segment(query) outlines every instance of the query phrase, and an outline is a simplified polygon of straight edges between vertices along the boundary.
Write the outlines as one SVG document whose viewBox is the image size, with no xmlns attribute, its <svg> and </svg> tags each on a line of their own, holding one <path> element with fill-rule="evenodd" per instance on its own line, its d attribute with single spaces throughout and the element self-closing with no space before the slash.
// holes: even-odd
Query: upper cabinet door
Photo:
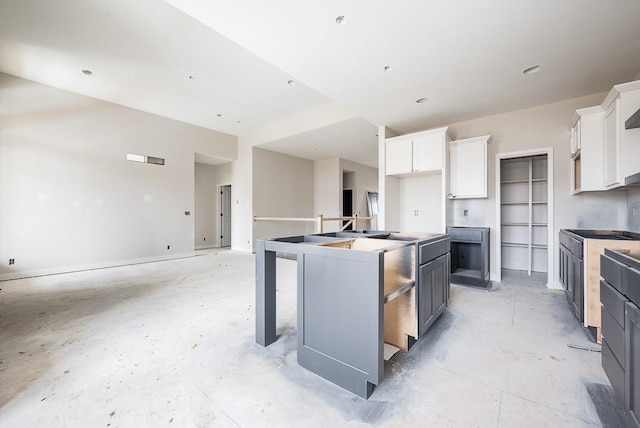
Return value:
<svg viewBox="0 0 640 428">
<path fill-rule="evenodd" d="M 395 137 L 386 140 L 386 175 L 394 175 L 410 173 L 413 171 L 413 152 L 412 139 L 405 137 Z"/>
<path fill-rule="evenodd" d="M 488 144 L 491 136 L 478 137 L 455 141 L 449 143 L 450 187 L 450 198 L 460 199 L 467 198 L 488 198 Z"/>
<path fill-rule="evenodd" d="M 443 167 L 443 153 L 444 145 L 443 134 L 439 133 L 433 133 L 435 134 L 430 134 L 415 136 L 413 140 L 413 170 L 416 172 L 441 170 Z"/>
<path fill-rule="evenodd" d="M 619 169 L 619 128 L 618 124 L 619 106 L 619 98 L 614 100 L 606 111 L 604 117 L 604 185 L 609 188 L 620 186 Z"/>
</svg>

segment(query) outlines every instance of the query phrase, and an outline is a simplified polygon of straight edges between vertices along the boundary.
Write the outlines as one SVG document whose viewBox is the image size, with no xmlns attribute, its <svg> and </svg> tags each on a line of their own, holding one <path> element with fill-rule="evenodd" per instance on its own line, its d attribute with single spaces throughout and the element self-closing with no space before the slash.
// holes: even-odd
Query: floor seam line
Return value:
<svg viewBox="0 0 640 428">
<path fill-rule="evenodd" d="M 207 394 L 186 375 L 183 372 L 182 376 L 186 379 L 204 396 L 222 413 L 226 416 L 239 428 L 242 427 L 228 414 Z"/>
</svg>

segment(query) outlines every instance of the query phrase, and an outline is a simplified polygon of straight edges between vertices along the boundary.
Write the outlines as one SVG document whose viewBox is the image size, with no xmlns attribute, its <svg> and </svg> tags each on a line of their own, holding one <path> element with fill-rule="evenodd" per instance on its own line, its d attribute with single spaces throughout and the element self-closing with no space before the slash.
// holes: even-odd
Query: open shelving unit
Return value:
<svg viewBox="0 0 640 428">
<path fill-rule="evenodd" d="M 502 268 L 520 270 L 525 270 L 530 274 L 534 272 L 547 272 L 548 231 L 547 212 L 547 155 L 538 155 L 500 160 L 501 228 L 501 242 Z"/>
</svg>

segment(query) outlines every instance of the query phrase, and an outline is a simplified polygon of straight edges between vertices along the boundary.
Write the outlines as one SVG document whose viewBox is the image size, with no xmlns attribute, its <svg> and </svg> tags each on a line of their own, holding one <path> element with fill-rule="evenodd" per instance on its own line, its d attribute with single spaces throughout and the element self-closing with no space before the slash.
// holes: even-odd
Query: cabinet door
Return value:
<svg viewBox="0 0 640 428">
<path fill-rule="evenodd" d="M 616 99 L 605 113 L 604 120 L 604 186 L 613 187 L 620 184 L 619 173 L 619 131 L 618 127 L 619 99 Z"/>
<path fill-rule="evenodd" d="M 573 301 L 572 301 L 574 313 L 581 323 L 583 319 L 583 262 L 575 255 L 571 253 L 571 269 L 572 273 L 571 278 L 572 286 L 571 284 Z"/>
<path fill-rule="evenodd" d="M 487 151 L 488 139 L 478 140 L 474 140 L 470 141 L 455 141 L 450 143 L 449 171 L 450 177 L 450 197 L 459 199 L 466 198 L 487 198 Z"/>
<path fill-rule="evenodd" d="M 419 299 L 418 322 L 418 330 L 419 336 L 425 333 L 438 316 L 443 312 L 447 305 L 447 301 L 449 292 L 449 254 L 446 254 L 420 267 Z"/>
<path fill-rule="evenodd" d="M 626 336 L 625 340 L 626 350 L 625 378 L 626 394 L 626 407 L 628 407 L 637 425 L 640 425 L 640 309 L 632 303 L 626 303 Z"/>
<path fill-rule="evenodd" d="M 413 145 L 411 138 L 396 138 L 386 140 L 386 175 L 391 175 L 411 173 L 413 169 L 412 167 L 413 159 Z"/>
<path fill-rule="evenodd" d="M 441 170 L 443 167 L 443 148 L 444 142 L 442 134 L 427 134 L 414 137 L 413 142 L 413 170 L 417 172 L 422 171 L 430 171 Z"/>
<path fill-rule="evenodd" d="M 435 260 L 428 263 L 420 267 L 419 273 L 420 277 L 419 289 L 418 328 L 419 337 L 423 335 L 434 320 L 434 298 L 433 294 L 434 284 L 434 272 L 436 268 Z"/>
</svg>

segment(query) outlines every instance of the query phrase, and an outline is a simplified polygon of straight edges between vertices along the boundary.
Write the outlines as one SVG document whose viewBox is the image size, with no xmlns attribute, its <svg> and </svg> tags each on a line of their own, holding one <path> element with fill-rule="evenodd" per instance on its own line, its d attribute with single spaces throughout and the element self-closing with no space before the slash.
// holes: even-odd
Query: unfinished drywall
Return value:
<svg viewBox="0 0 640 428">
<path fill-rule="evenodd" d="M 339 160 L 341 172 L 348 171 L 353 172 L 354 182 L 347 185 L 343 182 L 342 188 L 353 188 L 353 208 L 354 214 L 364 217 L 368 217 L 367 192 L 378 192 L 378 169 L 370 167 L 343 159 Z M 358 222 L 357 228 L 371 228 L 371 222 L 367 220 L 363 220 Z M 342 212 L 342 205 L 340 205 L 340 212 Z"/>
<path fill-rule="evenodd" d="M 553 147 L 554 219 L 554 242 L 548 244 L 554 253 L 553 279 L 558 278 L 558 230 L 564 228 L 600 228 L 627 229 L 626 213 L 627 209 L 626 193 L 618 191 L 600 192 L 587 192 L 577 195 L 570 195 L 570 177 L 569 126 L 571 117 L 576 109 L 597 105 L 601 103 L 606 94 L 602 93 L 523 110 L 452 124 L 451 129 L 458 139 L 490 134 L 493 140 L 489 146 L 489 199 L 459 200 L 454 201 L 453 225 L 465 226 L 470 225 L 491 227 L 491 277 L 496 278 L 496 257 L 499 246 L 495 239 L 496 211 L 495 154 L 548 147 Z M 551 285 L 560 286 L 556 279 L 556 283 Z M 463 215 L 466 208 L 468 216 Z"/>
<path fill-rule="evenodd" d="M 50 87 L 0 73 L 0 261 L 0 279 L 173 257 L 192 253 L 194 246 L 194 217 L 184 213 L 194 211 L 194 152 L 231 160 L 237 157 L 236 137 Z M 127 152 L 166 159 L 164 166 L 126 161 Z M 14 265 L 6 265 L 10 258 L 16 260 Z"/>
<path fill-rule="evenodd" d="M 255 215 L 261 217 L 283 217 L 312 218 L 314 203 L 314 170 L 312 161 L 294 157 L 254 147 L 253 152 L 253 206 Z M 312 233 L 314 229 L 314 223 L 258 221 L 253 224 L 253 239 L 259 239 Z"/>
</svg>

